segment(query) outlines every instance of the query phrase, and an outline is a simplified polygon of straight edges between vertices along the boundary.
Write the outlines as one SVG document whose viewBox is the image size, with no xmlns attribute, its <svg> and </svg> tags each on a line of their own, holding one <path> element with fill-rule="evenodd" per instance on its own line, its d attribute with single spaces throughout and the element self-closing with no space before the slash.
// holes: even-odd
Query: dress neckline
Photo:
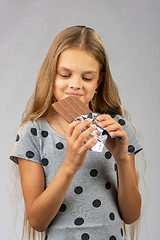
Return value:
<svg viewBox="0 0 160 240">
<path fill-rule="evenodd" d="M 59 137 L 65 140 L 67 138 L 61 135 L 53 129 L 46 119 L 44 117 L 43 119 L 44 121 L 50 129 L 51 131 L 52 132 L 58 136 Z"/>
</svg>

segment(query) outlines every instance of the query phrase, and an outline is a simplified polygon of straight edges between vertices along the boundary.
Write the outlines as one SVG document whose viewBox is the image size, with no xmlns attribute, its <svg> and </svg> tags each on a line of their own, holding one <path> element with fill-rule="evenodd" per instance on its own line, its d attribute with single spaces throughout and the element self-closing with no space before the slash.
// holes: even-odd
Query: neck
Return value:
<svg viewBox="0 0 160 240">
<path fill-rule="evenodd" d="M 68 126 L 69 123 L 59 114 L 56 111 L 54 114 L 47 117 L 46 118 L 46 119 L 52 128 L 59 134 L 64 137 L 66 137 L 66 134 Z"/>
<path fill-rule="evenodd" d="M 57 113 L 56 112 L 53 116 L 54 119 L 58 120 L 61 124 L 66 125 L 68 125 L 68 123 L 63 116 Z"/>
</svg>

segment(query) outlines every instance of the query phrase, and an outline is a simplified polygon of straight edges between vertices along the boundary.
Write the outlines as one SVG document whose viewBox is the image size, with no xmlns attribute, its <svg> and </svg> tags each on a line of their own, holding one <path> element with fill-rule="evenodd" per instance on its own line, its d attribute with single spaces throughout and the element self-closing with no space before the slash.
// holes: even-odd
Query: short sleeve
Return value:
<svg viewBox="0 0 160 240">
<path fill-rule="evenodd" d="M 131 124 L 130 122 L 123 118 L 119 115 L 118 114 L 115 118 L 116 121 L 123 127 L 127 134 L 129 140 L 128 147 L 128 154 L 134 153 L 136 154 L 143 149 L 139 141 L 135 130 Z"/>
<path fill-rule="evenodd" d="M 40 140 L 38 136 L 38 130 L 34 123 L 30 121 L 27 122 L 27 123 L 20 127 L 18 131 L 17 132 L 16 138 L 10 155 L 10 159 L 17 164 L 18 164 L 18 158 L 22 158 L 28 160 L 41 164 L 40 153 Z"/>
</svg>

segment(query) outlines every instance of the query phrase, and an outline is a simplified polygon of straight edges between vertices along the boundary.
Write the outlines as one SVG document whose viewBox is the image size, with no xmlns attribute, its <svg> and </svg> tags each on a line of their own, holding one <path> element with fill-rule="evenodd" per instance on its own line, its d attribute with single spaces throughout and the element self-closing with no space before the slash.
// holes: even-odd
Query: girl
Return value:
<svg viewBox="0 0 160 240">
<path fill-rule="evenodd" d="M 125 239 L 125 234 L 123 223 L 130 224 L 136 221 L 140 217 L 141 203 L 141 198 L 138 187 L 135 166 L 135 154 L 142 149 L 129 122 L 123 118 L 123 110 L 116 85 L 111 76 L 107 56 L 101 39 L 93 29 L 83 26 L 74 26 L 66 29 L 57 35 L 51 46 L 38 74 L 36 88 L 29 102 L 20 128 L 17 134 L 15 145 L 10 157 L 19 166 L 27 219 L 31 227 L 39 232 L 45 232 L 45 240 L 120 240 Z M 75 121 L 68 124 L 63 117 L 54 111 L 52 107 L 53 102 L 61 100 L 69 96 L 76 96 L 93 111 L 100 114 L 97 118 L 98 124 L 107 130 L 112 136 L 107 138 L 102 152 L 94 152 L 89 149 L 97 143 L 97 137 L 89 139 L 89 135 L 97 128 L 88 118 L 84 121 Z M 88 124 L 90 127 L 82 131 Z"/>
</svg>

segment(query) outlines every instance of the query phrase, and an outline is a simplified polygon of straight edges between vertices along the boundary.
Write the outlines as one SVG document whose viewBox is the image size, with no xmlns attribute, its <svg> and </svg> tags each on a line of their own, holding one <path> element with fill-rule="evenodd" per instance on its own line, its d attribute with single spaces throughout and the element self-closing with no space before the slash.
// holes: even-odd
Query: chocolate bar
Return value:
<svg viewBox="0 0 160 240">
<path fill-rule="evenodd" d="M 59 101 L 52 104 L 52 106 L 55 110 L 56 111 L 64 117 L 68 123 L 70 123 L 76 118 L 79 116 L 86 114 L 91 112 L 91 111 L 78 97 L 70 96 L 68 97 L 63 99 Z"/>
<path fill-rule="evenodd" d="M 96 119 L 99 114 L 95 113 L 94 113 L 78 98 L 73 96 L 69 96 L 69 97 L 63 99 L 59 101 L 52 104 L 52 106 L 55 110 L 56 111 L 64 117 L 68 123 L 71 123 L 73 121 L 80 120 L 82 121 L 88 118 L 92 119 L 92 123 L 97 125 L 97 129 L 93 131 L 91 135 L 93 136 L 97 136 L 98 140 L 98 141 L 91 149 L 92 151 L 96 151 L 101 152 L 108 136 L 111 137 L 109 133 L 105 129 L 98 125 Z M 117 137 L 117 139 L 121 139 L 121 137 Z"/>
</svg>

